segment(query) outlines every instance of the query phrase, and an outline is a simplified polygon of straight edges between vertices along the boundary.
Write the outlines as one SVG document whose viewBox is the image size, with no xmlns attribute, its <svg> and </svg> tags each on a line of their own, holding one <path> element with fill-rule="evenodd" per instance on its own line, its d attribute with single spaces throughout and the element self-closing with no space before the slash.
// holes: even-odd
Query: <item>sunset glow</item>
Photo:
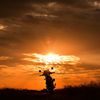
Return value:
<svg viewBox="0 0 100 100">
<path fill-rule="evenodd" d="M 0 5 L 0 62 L 0 88 L 4 87 L 19 88 L 35 89 L 42 90 L 45 86 L 45 81 L 43 76 L 41 79 L 40 74 L 45 70 L 49 69 L 50 72 L 55 72 L 55 74 L 51 74 L 52 78 L 55 78 L 57 84 L 57 88 L 63 88 L 64 85 L 82 83 L 92 81 L 96 81 L 100 80 L 100 23 L 100 0 L 1 0 Z"/>
<path fill-rule="evenodd" d="M 35 59 L 29 58 L 24 58 L 23 60 L 33 61 L 35 63 L 44 64 L 48 65 L 49 64 L 76 64 L 80 59 L 80 58 L 73 55 L 66 55 L 60 56 L 57 54 L 53 54 L 51 53 L 47 55 L 38 54 L 34 53 L 35 54 L 23 54 L 26 55 L 35 57 Z"/>
</svg>

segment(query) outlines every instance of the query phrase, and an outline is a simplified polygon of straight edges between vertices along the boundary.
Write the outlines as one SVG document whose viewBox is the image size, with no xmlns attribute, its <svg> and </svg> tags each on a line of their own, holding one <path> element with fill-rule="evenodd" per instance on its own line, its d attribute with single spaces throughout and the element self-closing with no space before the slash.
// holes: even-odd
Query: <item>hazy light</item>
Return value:
<svg viewBox="0 0 100 100">
<path fill-rule="evenodd" d="M 76 64 L 80 59 L 80 58 L 73 55 L 69 55 L 69 56 L 66 55 L 60 56 L 57 54 L 51 54 L 53 53 L 46 55 L 39 54 L 33 53 L 35 54 L 25 54 L 23 55 L 32 56 L 36 58 L 25 58 L 22 60 L 33 61 L 34 63 L 47 64 L 45 65 L 52 64 Z"/>
<path fill-rule="evenodd" d="M 0 30 L 3 30 L 5 27 L 4 26 L 0 24 Z"/>
<path fill-rule="evenodd" d="M 31 54 L 22 54 L 28 56 L 27 58 L 23 58 L 22 60 L 30 61 L 34 63 L 33 64 L 32 66 L 34 66 L 34 68 L 30 70 L 34 70 L 35 68 L 35 71 L 39 71 L 39 69 L 43 70 L 47 69 L 51 70 L 52 66 L 53 67 L 52 71 L 56 71 L 55 72 L 60 74 L 63 73 L 68 73 L 67 69 L 66 71 L 66 66 L 71 66 L 69 65 L 73 66 L 77 64 L 78 63 L 79 63 L 80 58 L 73 55 L 64 55 L 52 54 L 52 53 L 45 55 L 35 53 Z"/>
<path fill-rule="evenodd" d="M 0 56 L 0 60 L 4 60 L 13 59 L 13 58 L 5 56 Z"/>
<path fill-rule="evenodd" d="M 96 6 L 100 6 L 100 3 L 96 2 L 94 2 L 95 7 Z"/>
</svg>

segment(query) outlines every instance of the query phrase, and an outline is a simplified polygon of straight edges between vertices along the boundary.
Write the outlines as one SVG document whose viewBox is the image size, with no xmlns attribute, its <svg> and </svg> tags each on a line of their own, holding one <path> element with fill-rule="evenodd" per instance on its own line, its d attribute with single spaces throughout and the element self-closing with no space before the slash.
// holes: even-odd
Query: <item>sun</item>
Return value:
<svg viewBox="0 0 100 100">
<path fill-rule="evenodd" d="M 71 66 L 69 65 L 73 66 L 77 64 L 79 64 L 79 62 L 80 58 L 76 56 L 72 55 L 62 55 L 50 53 L 46 55 L 34 53 L 30 54 L 23 54 L 28 56 L 29 57 L 22 59 L 24 60 L 33 62 L 33 65 L 35 69 L 33 70 L 38 71 L 41 67 L 42 70 L 47 69 L 51 70 L 52 66 L 53 67 L 53 71 L 56 71 L 58 73 L 67 73 L 67 71 L 65 69 L 66 66 Z"/>
<path fill-rule="evenodd" d="M 70 56 L 66 55 L 61 56 L 57 54 L 50 53 L 46 55 L 38 54 L 34 53 L 36 54 L 33 54 L 36 58 L 31 61 L 33 61 L 37 63 L 46 64 L 76 64 L 80 59 L 80 58 L 73 55 L 68 55 Z"/>
<path fill-rule="evenodd" d="M 46 62 L 46 64 L 53 64 L 57 63 L 59 59 L 59 55 L 50 53 L 51 54 L 46 55 L 44 58 L 44 59 Z"/>
<path fill-rule="evenodd" d="M 45 65 L 52 64 L 77 64 L 80 59 L 79 57 L 72 55 L 62 55 L 50 53 L 46 55 L 34 53 L 32 54 L 23 54 L 26 55 L 30 57 L 30 56 L 34 58 L 24 58 L 23 60 L 31 61 L 35 63 L 33 64 L 47 64 Z"/>
</svg>

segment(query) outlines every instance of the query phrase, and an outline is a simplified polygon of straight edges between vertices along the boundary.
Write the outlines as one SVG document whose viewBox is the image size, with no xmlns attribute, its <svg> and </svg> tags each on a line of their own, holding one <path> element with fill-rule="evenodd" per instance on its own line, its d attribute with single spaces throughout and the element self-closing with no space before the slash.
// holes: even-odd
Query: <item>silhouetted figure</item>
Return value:
<svg viewBox="0 0 100 100">
<path fill-rule="evenodd" d="M 48 70 L 44 70 L 43 74 L 39 76 L 45 76 L 46 82 L 46 86 L 48 90 L 49 90 L 52 95 L 53 93 L 53 88 L 54 90 L 56 83 L 54 86 L 53 81 L 54 83 L 55 79 L 51 79 L 53 78 L 49 75 L 54 73 L 56 72 L 51 72 Z M 40 72 L 40 71 L 39 70 L 39 72 Z"/>
<path fill-rule="evenodd" d="M 44 77 L 50 76 L 50 74 L 56 73 L 54 72 L 50 72 L 48 68 L 47 70 L 44 70 L 43 74 L 39 76 L 46 76 Z"/>
</svg>

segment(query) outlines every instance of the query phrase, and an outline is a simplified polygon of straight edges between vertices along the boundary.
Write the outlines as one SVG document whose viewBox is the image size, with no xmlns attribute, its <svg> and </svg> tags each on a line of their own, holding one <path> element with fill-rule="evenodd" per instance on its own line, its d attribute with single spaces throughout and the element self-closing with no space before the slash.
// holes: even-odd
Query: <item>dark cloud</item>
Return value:
<svg viewBox="0 0 100 100">
<path fill-rule="evenodd" d="M 83 63 L 81 64 L 77 67 L 82 68 L 85 70 L 91 70 L 100 69 L 100 65 L 88 63 Z"/>
<path fill-rule="evenodd" d="M 37 0 L 8 0 L 1 0 L 0 3 L 0 25 L 4 26 L 5 28 L 4 29 L 0 29 L 0 55 L 3 56 L 9 56 L 18 58 L 15 62 L 21 57 L 22 57 L 21 53 L 31 53 L 35 52 L 39 53 L 43 53 L 51 50 L 52 51 L 62 54 L 73 54 L 80 55 L 89 53 L 90 54 L 95 54 L 100 53 L 100 47 L 99 45 L 100 41 L 99 37 L 100 37 L 99 31 L 100 33 L 100 22 L 99 24 L 100 18 L 99 7 L 95 5 L 94 6 L 94 2 L 98 2 L 99 4 L 99 0 L 76 0 L 78 1 L 72 0 Z M 47 40 L 48 36 L 50 39 L 50 45 L 47 44 Z"/>
<path fill-rule="evenodd" d="M 55 3 L 59 4 L 61 6 L 68 6 L 76 8 L 84 8 L 84 9 L 92 7 L 89 3 L 89 1 L 92 1 L 90 0 L 83 0 L 85 1 L 81 0 L 76 0 L 78 1 L 72 0 L 68 1 L 64 0 L 41 0 L 43 1 L 39 0 L 38 1 L 36 0 L 20 0 L 22 1 L 18 0 L 13 0 L 15 1 L 11 0 L 7 1 L 9 0 L 1 0 L 0 7 L 0 17 L 2 18 L 7 17 L 5 18 L 9 17 L 13 17 L 11 18 L 16 17 L 24 16 L 23 15 L 24 13 L 28 13 L 33 11 L 34 12 L 38 11 L 38 9 L 41 13 L 42 10 L 47 11 L 45 10 L 51 9 L 47 6 L 46 8 L 46 6 L 48 3 L 50 7 L 51 5 L 52 7 L 52 2 Z M 35 6 L 33 5 L 39 5 L 37 6 L 33 7 Z M 41 8 L 43 9 L 39 9 L 40 8 Z M 49 4 L 50 2 L 51 4 Z M 54 8 L 53 10 L 55 10 Z"/>
<path fill-rule="evenodd" d="M 100 12 L 100 9 L 95 9 L 95 11 Z"/>
</svg>

